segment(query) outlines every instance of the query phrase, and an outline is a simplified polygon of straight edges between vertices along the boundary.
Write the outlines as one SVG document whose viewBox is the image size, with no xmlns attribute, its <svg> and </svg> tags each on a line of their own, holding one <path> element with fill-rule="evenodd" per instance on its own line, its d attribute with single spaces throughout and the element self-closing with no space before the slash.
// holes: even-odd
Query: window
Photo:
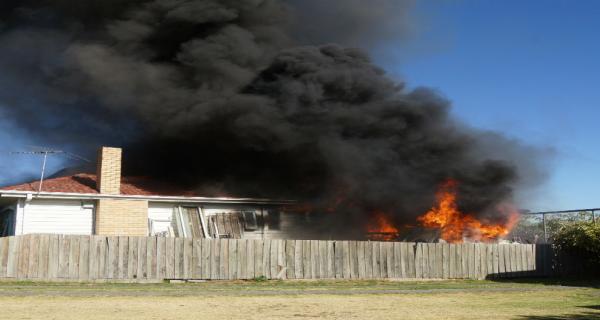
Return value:
<svg viewBox="0 0 600 320">
<path fill-rule="evenodd" d="M 281 216 L 280 211 L 276 210 L 269 210 L 268 213 L 268 228 L 271 230 L 280 230 L 281 228 Z"/>
<path fill-rule="evenodd" d="M 258 229 L 258 225 L 257 221 L 256 212 L 254 211 L 242 211 L 243 218 L 244 222 L 244 226 L 245 230 L 253 231 Z"/>
<path fill-rule="evenodd" d="M 2 237 L 14 235 L 14 231 L 15 217 L 14 210 L 10 208 L 2 210 L 2 208 L 0 208 L 0 236 Z"/>
<path fill-rule="evenodd" d="M 244 225 L 243 216 L 241 211 L 231 211 L 227 212 L 215 213 L 211 214 L 208 219 L 211 229 L 209 232 L 216 238 L 226 238 L 239 239 L 243 238 L 244 229 Z"/>
<path fill-rule="evenodd" d="M 172 223 L 175 237 L 199 238 L 203 238 L 203 233 L 199 211 L 197 207 L 174 207 Z"/>
</svg>

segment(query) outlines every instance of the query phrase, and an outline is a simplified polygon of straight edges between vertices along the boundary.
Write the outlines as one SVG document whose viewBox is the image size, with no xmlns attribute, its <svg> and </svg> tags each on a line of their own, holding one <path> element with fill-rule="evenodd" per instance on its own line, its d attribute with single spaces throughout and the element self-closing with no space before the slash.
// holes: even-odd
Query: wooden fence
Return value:
<svg viewBox="0 0 600 320">
<path fill-rule="evenodd" d="M 12 237 L 0 238 L 0 278 L 54 280 L 96 280 L 157 281 L 165 279 L 201 279 L 214 280 L 251 279 L 259 277 L 270 279 L 369 279 L 402 278 L 431 279 L 435 278 L 480 279 L 499 277 L 547 276 L 555 274 L 552 261 L 553 253 L 549 245 L 510 244 L 458 244 L 350 241 L 199 239 L 152 237 L 120 237 L 53 235 L 25 235 Z"/>
</svg>

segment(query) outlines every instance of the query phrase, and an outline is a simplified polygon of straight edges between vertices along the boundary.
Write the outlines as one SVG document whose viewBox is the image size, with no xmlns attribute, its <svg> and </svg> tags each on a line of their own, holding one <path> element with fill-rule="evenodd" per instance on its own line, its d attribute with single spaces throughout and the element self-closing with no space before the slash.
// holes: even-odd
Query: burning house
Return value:
<svg viewBox="0 0 600 320">
<path fill-rule="evenodd" d="M 386 213 L 376 211 L 362 232 L 351 234 L 336 234 L 317 227 L 323 217 L 316 208 L 306 207 L 290 201 L 250 198 L 220 197 L 203 197 L 193 192 L 140 177 L 121 177 L 121 149 L 104 147 L 99 150 L 96 175 L 83 173 L 0 188 L 0 236 L 46 233 L 83 235 L 142 236 L 157 236 L 203 238 L 274 239 L 321 239 L 347 237 L 354 239 L 367 239 L 383 241 L 391 241 L 414 236 L 415 226 L 404 226 L 404 233 L 392 222 Z M 455 190 L 456 182 L 449 179 L 437 194 L 438 204 L 416 220 L 420 223 L 419 236 L 426 234 L 423 229 L 431 229 L 435 231 L 429 240 L 437 238 L 451 242 L 459 242 L 466 238 L 470 240 L 495 240 L 507 234 L 515 219 L 509 220 L 506 224 L 486 225 L 472 216 L 461 213 L 457 207 Z"/>
<path fill-rule="evenodd" d="M 6 85 L 0 92 L 0 113 L 42 145 L 69 145 L 71 151 L 90 157 L 98 145 L 124 146 L 123 176 L 79 175 L 48 180 L 39 194 L 31 183 L 2 189 L 0 201 L 9 233 L 45 232 L 158 234 L 220 236 L 276 234 L 302 239 L 403 239 L 461 241 L 494 239 L 504 236 L 515 219 L 511 204 L 517 202 L 519 191 L 538 185 L 543 174 L 536 149 L 493 132 L 472 128 L 453 118 L 448 100 L 433 89 L 408 87 L 404 82 L 393 79 L 372 62 L 366 51 L 355 47 L 382 38 L 385 15 L 403 13 L 410 9 L 403 1 L 386 1 L 387 8 L 374 17 L 353 8 L 362 2 L 334 1 L 234 1 L 98 0 L 75 5 L 72 1 L 3 1 L 8 17 L 0 17 L 0 77 Z M 357 32 L 337 27 L 330 18 L 314 17 L 317 3 Z M 279 209 L 288 203 L 263 199 L 295 199 L 294 209 Z M 156 190 L 148 181 L 161 182 Z M 56 211 L 72 214 L 53 217 Z M 53 203 L 64 200 L 63 209 Z M 119 229 L 130 223 L 132 230 Z M 400 25 L 387 31 L 399 32 Z M 129 177 L 146 177 L 143 182 Z M 311 24 L 300 21 L 309 16 Z"/>
<path fill-rule="evenodd" d="M 84 235 L 143 236 L 148 235 L 199 238 L 272 238 L 301 237 L 298 228 L 305 219 L 304 215 L 286 213 L 282 208 L 292 205 L 292 201 L 278 201 L 266 199 L 222 197 L 204 197 L 176 187 L 154 182 L 146 178 L 134 177 L 121 177 L 121 149 L 102 147 L 99 152 L 97 174 L 77 174 L 0 188 L 0 226 L 1 236 L 43 233 Z M 304 238 L 310 234 L 303 230 Z"/>
</svg>

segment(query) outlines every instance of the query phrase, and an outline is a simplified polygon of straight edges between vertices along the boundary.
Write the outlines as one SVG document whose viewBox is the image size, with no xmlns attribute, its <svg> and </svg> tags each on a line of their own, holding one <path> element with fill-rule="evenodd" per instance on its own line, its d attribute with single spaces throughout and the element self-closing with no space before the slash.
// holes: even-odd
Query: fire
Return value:
<svg viewBox="0 0 600 320">
<path fill-rule="evenodd" d="M 441 238 L 451 243 L 462 242 L 465 237 L 473 240 L 482 241 L 488 241 L 497 239 L 507 235 L 515 224 L 518 217 L 517 211 L 509 205 L 504 204 L 498 208 L 499 211 L 506 212 L 509 217 L 508 222 L 504 224 L 487 224 L 475 218 L 473 215 L 462 213 L 457 206 L 457 195 L 456 188 L 458 184 L 455 180 L 450 179 L 441 185 L 440 189 L 436 194 L 437 204 L 426 213 L 416 219 L 425 227 L 439 229 L 441 233 Z"/>
<path fill-rule="evenodd" d="M 376 212 L 373 216 L 373 218 L 367 227 L 370 240 L 388 241 L 393 240 L 398 236 L 399 231 L 390 221 L 386 214 L 382 212 Z"/>
</svg>

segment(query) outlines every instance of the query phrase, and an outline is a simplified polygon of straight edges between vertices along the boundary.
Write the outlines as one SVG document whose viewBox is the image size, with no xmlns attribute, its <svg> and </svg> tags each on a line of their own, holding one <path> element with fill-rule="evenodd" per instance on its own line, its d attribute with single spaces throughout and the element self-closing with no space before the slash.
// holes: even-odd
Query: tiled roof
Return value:
<svg viewBox="0 0 600 320">
<path fill-rule="evenodd" d="M 202 196 L 192 191 L 166 185 L 144 177 L 123 177 L 121 180 L 121 195 L 128 195 L 151 196 L 174 196 L 197 197 Z M 91 194 L 98 194 L 96 187 L 96 175 L 92 174 L 76 174 L 74 175 L 49 179 L 43 181 L 43 185 L 42 192 L 72 193 Z M 39 186 L 39 181 L 4 187 L 0 187 L 0 191 L 17 191 L 38 192 Z"/>
</svg>

